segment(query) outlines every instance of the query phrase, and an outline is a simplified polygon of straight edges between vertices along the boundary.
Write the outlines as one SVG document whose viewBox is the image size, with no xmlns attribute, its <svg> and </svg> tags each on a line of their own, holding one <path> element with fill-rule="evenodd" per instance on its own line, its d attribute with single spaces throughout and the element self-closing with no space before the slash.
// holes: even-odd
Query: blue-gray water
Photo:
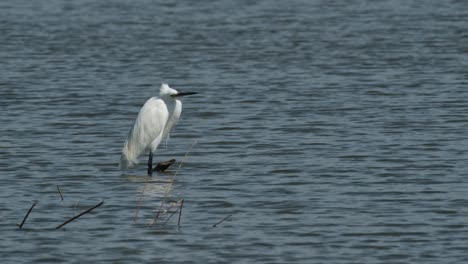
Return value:
<svg viewBox="0 0 468 264">
<path fill-rule="evenodd" d="M 468 263 L 468 179 L 466 172 L 468 157 L 468 5 L 466 1 L 180 1 L 118 0 L 109 1 L 3 0 L 0 4 L 0 257 L 2 263 L 331 263 Z M 160 147 L 156 161 L 175 158 L 180 162 L 190 150 L 172 185 L 168 184 L 180 163 L 164 174 L 147 178 L 144 157 L 140 166 L 124 174 L 117 168 L 119 153 L 134 118 L 147 98 L 157 94 L 161 81 L 184 91 L 197 91 L 200 95 L 184 98 L 184 112 L 167 145 Z M 169 203 L 184 198 L 180 229 L 177 225 L 177 214 L 166 223 L 150 224 L 164 196 Z M 98 203 L 101 198 L 105 204 L 59 230 L 54 228 L 76 214 Z M 34 199 L 38 202 L 21 230 L 17 228 Z M 213 229 L 212 225 L 228 215 L 233 216 Z M 59 185 L 65 198 L 62 203 L 55 185 Z"/>
</svg>

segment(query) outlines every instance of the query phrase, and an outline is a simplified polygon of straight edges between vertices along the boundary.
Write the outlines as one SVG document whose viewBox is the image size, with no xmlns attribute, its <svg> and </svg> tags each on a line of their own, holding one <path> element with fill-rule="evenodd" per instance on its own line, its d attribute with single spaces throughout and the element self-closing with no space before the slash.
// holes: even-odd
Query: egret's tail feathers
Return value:
<svg viewBox="0 0 468 264">
<path fill-rule="evenodd" d="M 122 154 L 121 157 L 119 164 L 119 168 L 122 170 L 126 170 L 132 167 L 138 163 L 137 160 L 134 160 L 128 159 L 126 155 L 124 154 Z"/>
<path fill-rule="evenodd" d="M 121 156 L 119 164 L 119 168 L 122 170 L 126 170 L 138 164 L 138 156 L 136 152 L 133 150 L 136 148 L 131 148 L 132 144 L 129 144 L 129 140 L 128 137 L 122 149 L 122 151 Z"/>
</svg>

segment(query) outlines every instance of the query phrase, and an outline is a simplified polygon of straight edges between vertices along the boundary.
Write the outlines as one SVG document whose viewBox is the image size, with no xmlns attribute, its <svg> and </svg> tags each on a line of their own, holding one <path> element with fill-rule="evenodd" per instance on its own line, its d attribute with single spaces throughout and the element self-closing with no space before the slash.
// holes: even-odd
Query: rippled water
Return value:
<svg viewBox="0 0 468 264">
<path fill-rule="evenodd" d="M 104 263 L 461 263 L 468 261 L 468 208 L 466 166 L 468 147 L 468 102 L 467 75 L 468 53 L 468 4 L 464 1 L 255 1 L 197 1 L 189 2 L 136 0 L 92 1 L 43 1 L 9 0 L 0 2 L 0 227 L 1 231 L 0 254 L 3 263 L 99 262 Z M 178 159 L 178 163 L 167 173 L 146 178 L 145 159 L 140 167 L 123 174 L 117 167 L 120 149 L 138 111 L 147 98 L 157 94 L 161 81 L 183 90 L 200 92 L 197 96 L 184 98 L 184 112 L 167 145 L 161 147 L 155 160 Z M 177 213 L 164 224 L 174 207 L 153 223 L 162 201 L 175 203 L 184 198 L 180 228 Z M 59 230 L 54 227 L 101 201 L 105 204 Z M 21 230 L 17 228 L 34 200 L 39 201 Z M 61 202 L 56 185 L 60 186 L 65 199 Z M 215 227 L 211 226 L 231 214 L 230 218 Z"/>
</svg>

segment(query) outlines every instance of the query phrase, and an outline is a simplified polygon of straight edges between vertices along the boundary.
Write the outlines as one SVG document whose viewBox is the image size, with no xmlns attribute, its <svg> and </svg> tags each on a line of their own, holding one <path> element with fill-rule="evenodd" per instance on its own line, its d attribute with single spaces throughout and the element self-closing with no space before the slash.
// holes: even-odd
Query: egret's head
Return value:
<svg viewBox="0 0 468 264">
<path fill-rule="evenodd" d="M 167 97 L 169 96 L 175 98 L 181 96 L 187 95 L 196 94 L 196 92 L 178 92 L 177 90 L 170 88 L 168 84 L 164 83 L 163 83 L 160 88 L 160 97 Z"/>
<path fill-rule="evenodd" d="M 175 95 L 178 93 L 175 89 L 170 88 L 168 84 L 164 83 L 162 83 L 160 89 L 160 97 L 174 96 Z"/>
</svg>

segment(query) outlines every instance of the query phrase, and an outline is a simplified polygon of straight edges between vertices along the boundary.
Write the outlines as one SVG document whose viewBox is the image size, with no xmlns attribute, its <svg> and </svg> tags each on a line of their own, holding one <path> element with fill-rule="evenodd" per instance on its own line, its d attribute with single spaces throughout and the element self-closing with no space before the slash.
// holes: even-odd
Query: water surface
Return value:
<svg viewBox="0 0 468 264">
<path fill-rule="evenodd" d="M 467 27 L 468 7 L 464 1 L 353 1 L 199 1 L 187 3 L 168 1 L 127 0 L 101 1 L 4 1 L 0 5 L 0 195 L 1 263 L 86 263 L 323 263 L 466 263 L 468 210 L 466 166 L 468 155 Z M 119 153 L 132 122 L 146 99 L 157 94 L 160 82 L 167 82 L 177 89 L 200 92 L 195 96 L 184 98 L 184 112 L 167 145 L 161 146 L 155 160 L 160 161 L 175 158 L 179 161 L 169 172 L 147 178 L 145 164 L 125 173 L 118 170 Z M 172 204 L 184 198 L 180 228 L 177 214 L 166 223 L 151 224 L 163 200 Z M 74 215 L 94 205 L 104 199 L 104 205 L 57 231 L 55 227 Z M 39 201 L 21 230 L 17 228 L 33 201 Z M 229 215 L 233 216 L 213 229 L 212 225 Z M 65 199 L 61 202 L 56 186 L 60 186 Z"/>
</svg>

